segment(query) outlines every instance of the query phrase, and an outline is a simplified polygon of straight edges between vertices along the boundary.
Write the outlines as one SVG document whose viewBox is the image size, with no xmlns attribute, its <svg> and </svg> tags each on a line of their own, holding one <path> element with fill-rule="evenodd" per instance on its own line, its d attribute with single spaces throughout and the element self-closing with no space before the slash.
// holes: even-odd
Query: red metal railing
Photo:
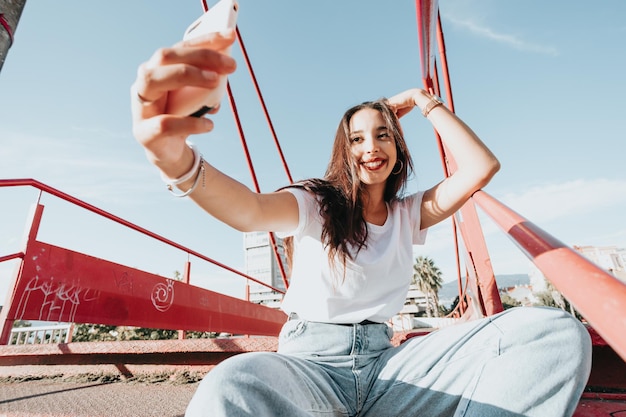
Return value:
<svg viewBox="0 0 626 417">
<path fill-rule="evenodd" d="M 0 188 L 9 187 L 17 187 L 30 186 L 94 213 L 138 232 L 196 257 L 200 259 L 213 264 L 228 271 L 267 287 L 277 292 L 284 294 L 284 291 L 273 287 L 255 278 L 211 258 L 201 253 L 184 246 L 121 218 L 63 192 L 38 181 L 34 179 L 0 179 Z M 10 259 L 21 257 L 20 253 L 16 254 L 0 257 L 0 262 Z"/>
<path fill-rule="evenodd" d="M 0 262 L 20 258 L 21 262 L 10 286 L 6 304 L 0 313 L 0 344 L 7 344 L 14 320 L 33 320 L 124 325 L 177 330 L 191 330 L 225 332 L 238 334 L 277 335 L 286 318 L 283 312 L 211 291 L 188 284 L 190 266 L 189 261 L 185 268 L 185 282 L 181 282 L 38 241 L 36 237 L 45 207 L 38 203 L 32 217 L 23 251 L 1 257 Z M 42 192 L 46 192 L 173 247 L 279 292 L 280 291 L 248 275 L 231 268 L 208 257 L 37 181 L 30 179 L 0 180 L 0 187 L 33 186 Z"/>
<path fill-rule="evenodd" d="M 622 358 L 626 360 L 626 285 L 560 241 L 483 191 L 479 191 L 472 198 L 485 212 L 512 240 L 535 265 L 541 270 L 544 275 L 576 308 L 591 325 Z"/>
</svg>

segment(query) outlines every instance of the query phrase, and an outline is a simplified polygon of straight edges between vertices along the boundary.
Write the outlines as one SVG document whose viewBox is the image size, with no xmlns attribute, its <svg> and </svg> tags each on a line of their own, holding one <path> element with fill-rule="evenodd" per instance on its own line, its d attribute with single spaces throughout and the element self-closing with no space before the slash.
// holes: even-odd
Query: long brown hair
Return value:
<svg viewBox="0 0 626 417">
<path fill-rule="evenodd" d="M 388 105 L 386 98 L 362 103 L 347 110 L 343 116 L 336 133 L 330 160 L 323 179 L 307 179 L 284 188 L 293 187 L 302 188 L 315 194 L 319 204 L 319 212 L 322 218 L 322 243 L 327 247 L 329 262 L 333 267 L 338 259 L 344 267 L 347 260 L 353 258 L 367 243 L 368 232 L 363 213 L 363 197 L 366 190 L 359 177 L 358 161 L 351 155 L 350 122 L 355 113 L 367 108 L 376 110 L 380 112 L 396 146 L 397 160 L 392 173 L 387 180 L 384 192 L 384 201 L 389 202 L 400 197 L 403 192 L 409 177 L 413 172 L 413 162 L 406 144 L 398 118 Z M 292 240 L 285 240 L 286 253 L 291 265 Z"/>
</svg>

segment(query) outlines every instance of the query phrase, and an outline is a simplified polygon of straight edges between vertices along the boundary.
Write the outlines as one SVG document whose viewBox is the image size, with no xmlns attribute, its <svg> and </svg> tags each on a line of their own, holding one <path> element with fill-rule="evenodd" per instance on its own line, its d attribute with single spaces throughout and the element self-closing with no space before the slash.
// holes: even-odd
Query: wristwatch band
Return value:
<svg viewBox="0 0 626 417">
<path fill-rule="evenodd" d="M 438 97 L 433 95 L 431 99 L 427 104 L 422 110 L 423 117 L 427 117 L 430 112 L 436 107 L 443 104 L 443 101 Z"/>
</svg>

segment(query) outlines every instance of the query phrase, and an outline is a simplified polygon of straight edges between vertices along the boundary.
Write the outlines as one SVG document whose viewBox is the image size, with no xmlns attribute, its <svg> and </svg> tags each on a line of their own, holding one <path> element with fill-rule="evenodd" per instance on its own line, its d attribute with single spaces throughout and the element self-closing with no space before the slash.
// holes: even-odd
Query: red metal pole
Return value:
<svg viewBox="0 0 626 417">
<path fill-rule="evenodd" d="M 24 257 L 24 253 L 23 252 L 19 252 L 17 253 L 0 257 L 0 263 L 6 261 L 18 258 L 22 258 Z"/>
<path fill-rule="evenodd" d="M 267 122 L 284 169 L 288 179 L 289 183 L 294 183 L 284 155 L 267 108 L 253 69 L 240 33 L 239 28 L 236 28 L 236 32 L 239 43 L 254 86 L 265 116 Z"/>
<path fill-rule="evenodd" d="M 416 13 L 418 32 L 418 37 L 421 61 L 421 70 L 424 84 L 427 88 L 432 87 L 431 70 L 434 63 L 434 52 L 432 48 L 432 40 L 434 32 L 434 26 L 433 22 L 438 8 L 437 0 L 416 0 Z"/>
<path fill-rule="evenodd" d="M 449 73 L 449 69 L 447 61 L 447 56 L 444 37 L 441 22 L 440 14 L 437 12 L 437 36 L 439 51 L 439 56 L 441 60 L 441 68 L 443 72 L 444 82 L 444 86 L 446 90 L 446 103 L 451 112 L 455 112 L 454 102 L 453 97 L 451 85 L 451 79 Z"/>
<path fill-rule="evenodd" d="M 23 255 L 21 265 L 16 270 L 16 272 L 8 289 L 7 294 L 6 301 L 0 313 L 0 345 L 6 345 L 9 341 L 13 324 L 15 320 L 9 317 L 8 314 L 11 309 L 14 298 L 16 287 L 22 272 L 23 266 Z M 31 242 L 35 241 L 39 228 L 43 214 L 44 206 L 38 203 L 34 208 L 29 220 L 30 227 L 28 228 L 23 245 L 23 254 L 26 253 Z"/>
<path fill-rule="evenodd" d="M 480 224 L 473 204 L 470 200 L 460 210 L 462 221 L 458 224 L 467 250 L 467 262 L 472 266 L 470 277 L 474 276 L 470 283 L 480 304 L 484 314 L 491 315 L 503 310 L 488 252 Z M 439 95 L 439 86 L 438 69 L 435 62 L 433 49 L 434 33 L 437 25 L 437 38 L 439 42 L 439 54 L 442 59 L 444 82 L 448 96 L 452 96 L 444 42 L 436 5 L 436 1 L 422 0 L 417 0 L 416 4 L 418 19 L 418 29 L 424 84 L 424 88 Z M 447 150 L 441 141 L 439 134 L 435 132 L 446 176 L 451 175 L 456 169 L 456 164 L 453 156 Z M 453 228 L 457 227 L 456 215 L 453 219 Z M 460 271 L 458 278 L 460 283 Z M 459 272 L 460 267 L 456 267 Z"/>
<path fill-rule="evenodd" d="M 229 83 L 227 83 L 227 88 L 229 100 L 233 113 L 246 159 L 254 186 L 256 192 L 260 194 L 260 188 L 247 144 L 239 116 L 235 100 Z M 269 233 L 269 237 L 271 244 L 281 275 L 285 288 L 288 288 L 289 285 L 286 273 L 280 256 L 278 251 L 275 237 L 273 233 Z"/>
<path fill-rule="evenodd" d="M 185 265 L 182 279 L 186 284 L 190 284 L 191 264 L 191 263 L 188 259 Z M 186 339 L 186 331 L 184 330 L 178 330 L 178 340 L 182 340 Z"/>
</svg>

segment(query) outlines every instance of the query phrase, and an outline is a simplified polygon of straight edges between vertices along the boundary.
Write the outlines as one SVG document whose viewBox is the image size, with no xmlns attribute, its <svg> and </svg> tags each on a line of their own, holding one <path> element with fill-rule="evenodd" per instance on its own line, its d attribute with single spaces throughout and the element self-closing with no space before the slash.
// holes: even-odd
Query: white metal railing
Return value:
<svg viewBox="0 0 626 417">
<path fill-rule="evenodd" d="M 30 327 L 18 327 L 12 329 L 8 344 L 13 345 L 42 344 L 48 344 L 69 343 L 71 324 L 59 324 L 57 325 Z"/>
</svg>

